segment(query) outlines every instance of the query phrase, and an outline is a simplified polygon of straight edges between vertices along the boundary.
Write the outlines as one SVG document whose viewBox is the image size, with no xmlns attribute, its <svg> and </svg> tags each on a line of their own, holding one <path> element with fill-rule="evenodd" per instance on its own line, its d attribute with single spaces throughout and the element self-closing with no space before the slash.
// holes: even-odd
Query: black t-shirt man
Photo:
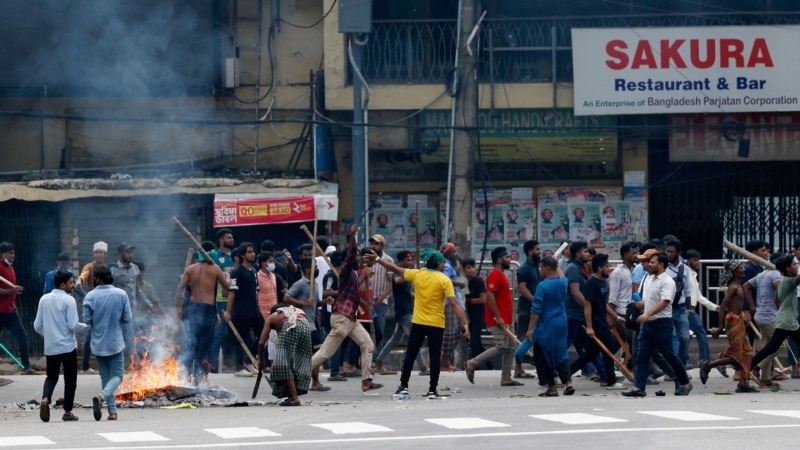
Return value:
<svg viewBox="0 0 800 450">
<path fill-rule="evenodd" d="M 467 296 L 467 311 L 470 323 L 477 325 L 480 324 L 481 328 L 485 327 L 485 304 L 472 304 L 471 300 L 480 297 L 482 293 L 486 291 L 484 279 L 477 275 L 470 279 L 468 283 L 469 293 Z"/>
<path fill-rule="evenodd" d="M 586 301 L 590 302 L 592 310 L 592 328 L 596 331 L 601 328 L 610 330 L 606 318 L 607 310 L 606 306 L 608 301 L 609 291 L 609 285 L 607 280 L 598 278 L 594 276 L 590 276 L 582 290 L 583 295 Z"/>
<path fill-rule="evenodd" d="M 413 313 L 413 299 L 411 289 L 411 283 L 409 282 L 399 283 L 392 283 L 392 290 L 395 306 L 395 317 L 398 319 L 406 315 Z"/>
<path fill-rule="evenodd" d="M 526 283 L 526 287 L 531 294 L 535 293 L 537 286 L 541 280 L 541 276 L 538 268 L 538 264 L 528 258 L 517 272 L 517 283 Z M 518 314 L 530 314 L 532 305 L 532 301 L 529 300 L 520 295 L 518 300 L 517 311 Z M 527 322 L 525 325 L 527 328 Z"/>
<path fill-rule="evenodd" d="M 241 265 L 231 272 L 230 291 L 235 292 L 235 299 L 231 315 L 232 318 L 241 317 L 249 317 L 260 316 L 260 312 L 257 304 L 257 289 L 256 272 Z"/>
</svg>

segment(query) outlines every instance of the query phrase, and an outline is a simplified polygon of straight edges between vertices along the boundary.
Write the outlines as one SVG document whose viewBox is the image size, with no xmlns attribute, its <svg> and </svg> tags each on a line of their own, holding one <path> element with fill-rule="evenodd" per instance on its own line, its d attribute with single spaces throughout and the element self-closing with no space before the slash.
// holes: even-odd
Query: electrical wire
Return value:
<svg viewBox="0 0 800 450">
<path fill-rule="evenodd" d="M 309 29 L 315 27 L 321 23 L 330 15 L 334 8 L 338 0 L 334 0 L 331 6 L 327 12 L 319 19 L 313 23 L 309 25 L 301 25 L 295 24 L 285 20 L 285 19 L 281 18 L 280 21 L 291 27 L 302 29 Z"/>
</svg>

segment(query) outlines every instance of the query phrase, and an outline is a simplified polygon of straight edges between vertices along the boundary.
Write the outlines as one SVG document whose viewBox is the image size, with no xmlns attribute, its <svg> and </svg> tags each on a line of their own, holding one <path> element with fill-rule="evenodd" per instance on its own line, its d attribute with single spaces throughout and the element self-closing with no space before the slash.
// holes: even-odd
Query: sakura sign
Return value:
<svg viewBox="0 0 800 450">
<path fill-rule="evenodd" d="M 662 114 L 667 113 L 713 113 L 775 111 L 800 111 L 800 93 L 796 79 L 800 69 L 800 59 L 795 54 L 800 31 L 800 26 L 763 27 L 759 26 L 701 27 L 572 29 L 574 80 L 574 115 Z"/>
</svg>

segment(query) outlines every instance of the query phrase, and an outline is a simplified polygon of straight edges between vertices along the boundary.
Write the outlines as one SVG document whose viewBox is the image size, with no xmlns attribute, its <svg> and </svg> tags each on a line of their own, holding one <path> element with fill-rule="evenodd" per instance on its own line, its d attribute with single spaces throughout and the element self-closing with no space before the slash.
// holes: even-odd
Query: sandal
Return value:
<svg viewBox="0 0 800 450">
<path fill-rule="evenodd" d="M 524 379 L 531 379 L 535 378 L 535 375 L 522 371 L 520 372 L 516 372 L 513 376 L 513 378 Z"/>
<path fill-rule="evenodd" d="M 574 386 L 567 386 L 564 391 L 564 395 L 568 395 L 566 396 L 572 395 L 575 393 L 575 389 Z"/>
<path fill-rule="evenodd" d="M 790 378 L 790 376 L 784 373 L 780 372 L 771 377 L 771 380 L 775 380 L 779 381 L 782 380 L 786 380 Z"/>
<path fill-rule="evenodd" d="M 467 363 L 466 368 L 466 374 L 468 381 L 472 384 L 474 384 L 475 367 L 473 366 L 469 363 Z"/>
<path fill-rule="evenodd" d="M 780 384 L 776 382 L 774 382 L 770 380 L 764 381 L 765 380 L 760 380 L 760 387 L 779 388 L 780 388 Z"/>
<path fill-rule="evenodd" d="M 505 383 L 501 382 L 500 386 L 506 387 L 523 386 L 524 386 L 524 383 L 522 383 L 512 380 L 506 380 L 509 381 Z"/>
<path fill-rule="evenodd" d="M 117 418 L 117 413 L 110 413 L 107 418 L 107 420 L 112 421 L 116 421 L 118 417 Z"/>
<path fill-rule="evenodd" d="M 751 393 L 758 392 L 758 389 L 752 386 L 748 385 L 738 385 L 735 391 L 737 393 Z"/>
<path fill-rule="evenodd" d="M 707 361 L 703 361 L 701 364 L 700 373 L 700 379 L 703 385 L 705 385 L 708 379 L 710 370 L 709 366 Z"/>
<path fill-rule="evenodd" d="M 558 397 L 559 395 L 557 391 L 555 392 L 551 392 L 548 390 L 537 395 L 540 397 Z"/>
<path fill-rule="evenodd" d="M 383 384 L 376 383 L 372 382 L 371 381 L 369 385 L 365 390 L 362 385 L 362 391 L 365 392 L 379 389 L 383 387 Z"/>
<path fill-rule="evenodd" d="M 313 387 L 310 388 L 309 391 L 322 392 L 326 392 L 331 390 L 331 387 L 329 386 L 324 385 L 320 384 L 319 386 Z"/>
<path fill-rule="evenodd" d="M 301 402 L 299 400 L 292 402 L 288 398 L 277 404 L 280 406 L 288 407 L 291 406 L 301 406 Z"/>
</svg>

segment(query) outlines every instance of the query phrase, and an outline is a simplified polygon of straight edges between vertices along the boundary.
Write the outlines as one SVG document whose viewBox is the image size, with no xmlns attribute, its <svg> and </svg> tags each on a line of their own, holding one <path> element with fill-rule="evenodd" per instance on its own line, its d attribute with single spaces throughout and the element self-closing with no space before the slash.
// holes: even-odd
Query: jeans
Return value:
<svg viewBox="0 0 800 450">
<path fill-rule="evenodd" d="M 209 361 L 212 367 L 215 367 L 221 369 L 221 365 L 219 359 L 220 349 L 222 348 L 228 362 L 230 362 L 230 355 L 232 347 L 229 342 L 228 335 L 233 333 L 228 333 L 228 326 L 225 321 L 223 315 L 227 307 L 227 302 L 216 302 L 217 311 L 221 322 L 215 326 L 213 345 L 212 344 L 211 356 Z"/>
<path fill-rule="evenodd" d="M 46 355 L 47 377 L 44 383 L 43 392 L 43 398 L 46 398 L 52 404 L 52 396 L 58 381 L 61 368 L 63 366 L 65 388 L 64 389 L 64 412 L 70 412 L 73 408 L 74 400 L 77 382 L 78 367 L 77 348 L 69 353 L 53 355 Z"/>
<path fill-rule="evenodd" d="M 362 381 L 366 381 L 372 378 L 371 373 L 369 369 L 374 349 L 370 335 L 358 321 L 353 320 L 339 313 L 334 313 L 331 317 L 331 331 L 326 338 L 321 347 L 312 357 L 312 369 L 320 367 L 324 361 L 330 358 L 340 346 L 345 337 L 349 337 L 357 344 L 361 351 Z"/>
<path fill-rule="evenodd" d="M 635 386 L 642 391 L 646 389 L 650 360 L 655 352 L 660 352 L 670 367 L 675 372 L 678 384 L 683 385 L 690 383 L 684 366 L 673 350 L 673 335 L 675 334 L 673 320 L 668 318 L 662 318 L 646 321 L 638 333 L 635 373 Z"/>
<path fill-rule="evenodd" d="M 576 359 L 569 367 L 570 373 L 576 373 L 585 364 L 601 355 L 602 351 L 600 347 L 591 337 L 585 352 Z M 594 329 L 597 338 L 614 354 L 620 346 L 608 326 L 603 327 L 598 327 Z M 614 369 L 614 360 L 603 354 L 602 357 L 604 366 L 603 375 L 605 378 L 607 385 L 613 385 L 616 381 L 616 375 Z"/>
<path fill-rule="evenodd" d="M 388 304 L 384 303 L 375 304 L 374 311 L 374 321 L 376 333 L 376 348 L 375 353 L 376 355 L 380 353 L 386 343 L 384 338 L 385 334 L 386 317 L 388 310 Z M 381 338 L 377 338 L 380 334 Z"/>
<path fill-rule="evenodd" d="M 517 339 L 521 342 L 525 340 L 529 325 L 531 316 L 529 307 L 527 312 L 517 312 L 516 333 Z M 522 363 L 523 361 L 517 358 L 516 363 Z M 472 334 L 470 337 L 472 338 Z"/>
<path fill-rule="evenodd" d="M 412 314 L 407 314 L 396 319 L 396 323 L 395 330 L 378 355 L 376 361 L 383 362 L 393 349 L 401 342 L 403 338 L 410 335 Z M 419 367 L 421 368 L 425 366 L 424 360 L 419 352 L 416 357 L 416 361 Z"/>
<path fill-rule="evenodd" d="M 441 363 L 442 343 L 445 329 L 426 325 L 414 324 L 412 322 L 407 349 L 405 355 L 400 381 L 400 385 L 407 388 L 413 366 L 414 360 L 419 352 L 424 341 L 427 337 L 430 355 L 430 378 L 429 391 L 436 391 L 438 384 L 441 368 Z"/>
<path fill-rule="evenodd" d="M 700 316 L 697 312 L 693 311 L 689 313 L 689 323 L 690 329 L 695 335 L 697 339 L 699 358 L 700 361 L 710 361 L 710 353 L 707 333 L 702 323 Z"/>
<path fill-rule="evenodd" d="M 124 372 L 123 363 L 124 361 L 122 352 L 108 356 L 103 356 L 95 355 L 97 360 L 98 368 L 100 375 L 102 388 L 100 395 L 106 402 L 109 414 L 117 413 L 117 406 L 114 394 L 122 380 Z"/>
<path fill-rule="evenodd" d="M 515 360 L 514 354 L 515 347 L 512 343 L 510 336 L 507 335 L 503 329 L 497 326 L 494 326 L 488 329 L 492 333 L 494 344 L 492 348 L 488 349 L 470 361 L 475 367 L 487 363 L 496 357 L 502 355 L 501 377 L 501 381 L 511 380 L 511 373 Z"/>
<path fill-rule="evenodd" d="M 689 346 L 690 336 L 689 331 L 690 327 L 687 312 L 685 307 L 677 308 L 673 307 L 672 312 L 672 316 L 675 332 L 673 336 L 673 350 L 679 357 L 684 366 L 688 363 L 689 355 Z"/>
<path fill-rule="evenodd" d="M 81 370 L 87 370 L 90 368 L 91 350 L 91 332 L 87 330 L 86 334 L 86 338 L 83 347 L 83 354 L 82 365 Z"/>
<path fill-rule="evenodd" d="M 19 349 L 20 359 L 24 369 L 29 369 L 30 367 L 28 344 L 28 338 L 17 310 L 15 310 L 9 313 L 0 313 L 0 333 L 5 329 L 8 329 L 17 341 Z"/>
<path fill-rule="evenodd" d="M 184 365 L 189 373 L 193 375 L 196 382 L 209 373 L 210 361 L 214 335 L 214 329 L 217 323 L 217 312 L 214 305 L 204 304 L 194 302 L 190 302 L 188 309 L 188 319 L 189 325 L 188 340 L 184 357 Z"/>
</svg>

